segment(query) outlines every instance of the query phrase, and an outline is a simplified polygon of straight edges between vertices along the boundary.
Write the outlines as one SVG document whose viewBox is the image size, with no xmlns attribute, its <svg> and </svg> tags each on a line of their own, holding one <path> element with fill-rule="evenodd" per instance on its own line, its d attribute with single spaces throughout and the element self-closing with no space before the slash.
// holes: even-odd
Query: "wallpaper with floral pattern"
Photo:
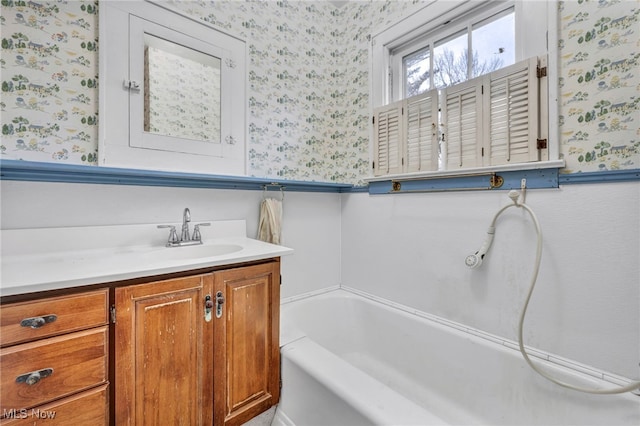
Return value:
<svg viewBox="0 0 640 426">
<path fill-rule="evenodd" d="M 61 161 L 75 163 L 95 163 L 97 159 L 98 90 L 97 43 L 97 5 L 93 2 L 37 2 L 25 0 L 2 0 L 1 30 L 2 62 L 2 142 L 0 146 L 2 158 L 21 159 L 35 161 Z"/>
<path fill-rule="evenodd" d="M 640 168 L 640 0 L 578 0 L 560 2 L 560 64 L 561 68 L 560 93 L 560 107 L 561 151 L 566 162 L 565 173 Z"/>
<path fill-rule="evenodd" d="M 238 2 L 229 1 L 199 2 L 176 0 L 171 2 L 177 8 L 246 40 L 249 51 L 248 170 L 253 176 L 354 183 L 369 175 L 369 99 L 368 62 L 369 38 L 372 28 L 390 25 L 397 19 L 424 5 L 417 1 L 353 2 L 339 9 L 325 1 L 260 1 Z"/>
<path fill-rule="evenodd" d="M 251 176 L 290 179 L 360 183 L 369 173 L 369 37 L 426 5 L 426 1 L 352 1 L 339 9 L 325 1 L 252 0 L 246 1 L 207 1 L 171 0 L 172 6 L 246 40 L 248 51 L 248 171 Z M 2 158 L 96 164 L 97 147 L 97 3 L 93 1 L 38 2 L 19 0 L 2 0 Z M 639 0 L 573 0 L 558 2 L 560 13 L 560 108 L 561 154 L 567 162 L 566 173 L 640 168 L 640 132 L 639 125 L 640 57 Z"/>
</svg>

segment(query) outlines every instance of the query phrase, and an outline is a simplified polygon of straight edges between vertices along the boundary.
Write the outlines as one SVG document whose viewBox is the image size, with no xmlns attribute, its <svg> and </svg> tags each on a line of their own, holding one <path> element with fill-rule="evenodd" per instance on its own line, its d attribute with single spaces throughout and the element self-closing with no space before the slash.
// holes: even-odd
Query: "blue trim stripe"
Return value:
<svg viewBox="0 0 640 426">
<path fill-rule="evenodd" d="M 612 170 L 596 172 L 584 172 L 568 174 L 560 174 L 559 179 L 559 184 L 571 184 L 594 183 L 616 182 L 631 181 L 636 181 L 640 180 L 640 169 L 629 169 L 627 170 Z"/>
<path fill-rule="evenodd" d="M 368 193 L 369 191 L 369 186 L 367 185 L 357 185 L 359 186 L 354 186 L 350 189 L 348 191 L 344 191 L 344 192 L 353 193 Z"/>
<path fill-rule="evenodd" d="M 501 190 L 520 189 L 522 179 L 526 178 L 526 185 L 529 189 L 552 188 L 558 188 L 558 168 L 550 168 L 542 169 L 496 172 L 495 174 L 503 178 L 504 182 L 500 188 L 490 189 L 490 182 L 491 174 L 461 176 L 452 176 L 437 178 L 432 178 L 405 180 L 401 179 L 373 182 L 369 183 L 369 194 L 376 194 L 427 192 L 463 191 L 484 190 Z M 393 191 L 393 181 L 400 182 L 400 191 Z"/>
<path fill-rule="evenodd" d="M 348 192 L 368 192 L 372 194 L 474 190 L 489 190 L 489 175 L 446 177 L 405 180 L 397 179 L 403 188 L 399 191 L 392 191 L 393 180 L 372 182 L 367 186 L 354 186 L 350 184 L 338 183 L 270 179 L 240 176 L 228 176 L 105 167 L 58 163 L 36 162 L 16 160 L 1 160 L 0 165 L 0 175 L 3 180 L 34 181 L 102 184 L 204 188 L 279 191 L 281 187 L 286 191 L 343 193 Z M 572 184 L 622 182 L 629 181 L 640 181 L 640 169 L 560 174 L 558 168 L 500 172 L 495 173 L 506 180 L 500 190 L 518 189 L 522 178 L 527 178 L 527 188 L 556 188 L 560 185 Z"/>
<path fill-rule="evenodd" d="M 269 179 L 240 176 L 231 176 L 173 172 L 90 166 L 82 165 L 11 160 L 2 160 L 0 164 L 0 170 L 1 180 L 37 181 L 75 183 L 130 185 L 228 189 L 280 191 L 281 187 L 285 191 L 312 192 L 333 192 L 337 193 L 349 191 L 353 186 L 348 184 Z"/>
</svg>

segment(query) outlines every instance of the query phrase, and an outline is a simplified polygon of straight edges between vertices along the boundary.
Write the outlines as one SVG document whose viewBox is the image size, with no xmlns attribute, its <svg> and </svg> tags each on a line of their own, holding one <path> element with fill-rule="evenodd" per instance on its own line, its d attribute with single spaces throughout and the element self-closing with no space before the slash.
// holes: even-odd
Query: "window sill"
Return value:
<svg viewBox="0 0 640 426">
<path fill-rule="evenodd" d="M 527 179 L 526 187 L 531 189 L 548 188 L 558 188 L 558 181 L 559 169 L 563 168 L 565 164 L 563 160 L 549 161 L 487 167 L 459 170 L 412 173 L 380 176 L 364 179 L 369 183 L 369 194 L 383 194 L 423 192 L 466 191 L 479 190 L 520 189 L 522 179 Z"/>
</svg>

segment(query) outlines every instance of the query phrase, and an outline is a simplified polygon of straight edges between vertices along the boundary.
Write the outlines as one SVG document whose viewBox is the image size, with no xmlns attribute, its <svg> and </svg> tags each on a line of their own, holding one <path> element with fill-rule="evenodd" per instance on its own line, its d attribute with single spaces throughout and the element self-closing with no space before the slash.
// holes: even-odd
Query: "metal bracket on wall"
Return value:
<svg viewBox="0 0 640 426">
<path fill-rule="evenodd" d="M 490 189 L 496 189 L 501 187 L 504 183 L 504 178 L 495 174 L 490 177 L 489 185 L 490 183 Z"/>
<path fill-rule="evenodd" d="M 430 184 L 424 181 L 429 181 L 451 179 L 451 177 L 440 176 L 428 177 L 418 179 L 396 180 L 391 180 L 391 190 L 387 193 L 407 193 L 430 192 L 459 191 L 466 191 L 485 190 L 498 189 L 502 187 L 505 181 L 503 177 L 498 175 L 494 172 L 489 173 L 483 173 L 473 174 L 457 177 L 457 179 L 461 179 L 466 181 L 464 185 L 460 186 L 451 186 L 444 183 L 440 184 Z M 488 184 L 482 179 L 477 178 L 489 177 Z M 468 184 L 479 182 L 479 186 L 472 186 Z M 417 187 L 422 185 L 422 189 Z"/>
</svg>

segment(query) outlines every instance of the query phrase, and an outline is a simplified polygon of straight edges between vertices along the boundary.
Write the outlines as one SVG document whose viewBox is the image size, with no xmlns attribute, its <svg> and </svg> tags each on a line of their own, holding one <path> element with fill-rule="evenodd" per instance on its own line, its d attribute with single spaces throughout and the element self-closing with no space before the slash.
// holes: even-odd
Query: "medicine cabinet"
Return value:
<svg viewBox="0 0 640 426">
<path fill-rule="evenodd" d="M 99 164 L 106 166 L 214 174 L 245 175 L 245 121 L 246 55 L 245 42 L 235 37 L 219 31 L 208 24 L 159 3 L 151 2 L 110 1 L 101 4 L 100 17 L 100 99 Z"/>
</svg>

